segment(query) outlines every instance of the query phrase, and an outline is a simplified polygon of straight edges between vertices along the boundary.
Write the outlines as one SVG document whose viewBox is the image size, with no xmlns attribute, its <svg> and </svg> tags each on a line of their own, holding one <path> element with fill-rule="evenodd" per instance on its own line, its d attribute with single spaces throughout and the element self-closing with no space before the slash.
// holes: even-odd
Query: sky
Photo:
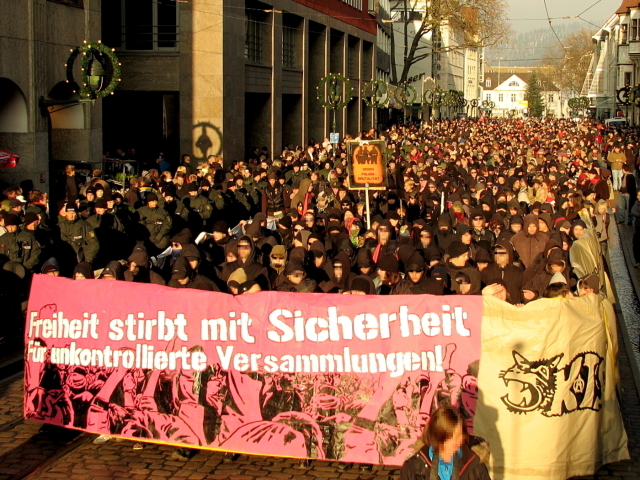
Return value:
<svg viewBox="0 0 640 480">
<path fill-rule="evenodd" d="M 581 20 L 575 18 L 569 19 L 553 19 L 556 17 L 573 16 L 581 14 L 581 18 L 599 26 L 615 12 L 621 4 L 623 0 L 546 0 L 548 15 L 545 10 L 544 0 L 506 0 L 510 8 L 508 15 L 512 22 L 512 29 L 517 32 L 523 32 L 548 26 L 547 17 L 551 17 L 553 26 L 564 22 L 573 22 Z M 588 23 L 583 22 L 588 27 Z"/>
</svg>

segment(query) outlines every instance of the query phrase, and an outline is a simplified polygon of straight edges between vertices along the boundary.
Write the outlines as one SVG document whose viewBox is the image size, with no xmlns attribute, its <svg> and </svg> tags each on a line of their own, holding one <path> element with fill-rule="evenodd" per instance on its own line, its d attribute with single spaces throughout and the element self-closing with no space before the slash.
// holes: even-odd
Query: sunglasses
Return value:
<svg viewBox="0 0 640 480">
<path fill-rule="evenodd" d="M 485 218 L 481 216 L 477 216 L 472 219 L 475 221 L 485 220 Z"/>
</svg>

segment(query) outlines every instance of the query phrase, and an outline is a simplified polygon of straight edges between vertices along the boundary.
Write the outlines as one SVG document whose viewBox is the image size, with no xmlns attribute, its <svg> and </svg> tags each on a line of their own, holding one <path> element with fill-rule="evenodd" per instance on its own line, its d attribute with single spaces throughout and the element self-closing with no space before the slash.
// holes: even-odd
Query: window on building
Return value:
<svg viewBox="0 0 640 480">
<path fill-rule="evenodd" d="M 262 61 L 262 30 L 260 22 L 254 13 L 248 12 L 246 16 L 245 54 L 245 59 L 250 62 L 260 64 Z"/>
<path fill-rule="evenodd" d="M 486 99 L 487 101 L 491 101 L 491 94 L 486 94 Z"/>
<path fill-rule="evenodd" d="M 511 103 L 515 103 L 516 101 L 517 95 L 515 94 L 511 94 Z"/>
<path fill-rule="evenodd" d="M 554 96 L 553 94 L 549 94 L 548 98 L 548 102 L 551 103 L 555 102 L 554 101 Z"/>
<path fill-rule="evenodd" d="M 632 72 L 624 72 L 624 85 L 626 86 L 630 86 L 631 84 L 631 80 Z"/>
<path fill-rule="evenodd" d="M 293 69 L 296 67 L 295 56 L 295 45 L 296 29 L 291 27 L 283 26 L 283 41 L 282 45 L 283 49 L 283 68 Z"/>
<path fill-rule="evenodd" d="M 626 24 L 621 24 L 620 27 L 620 44 L 626 44 L 627 42 L 627 29 L 628 25 Z"/>
<path fill-rule="evenodd" d="M 631 36 L 630 40 L 633 41 L 637 41 L 638 39 L 638 19 L 632 19 L 631 24 Z"/>
<path fill-rule="evenodd" d="M 124 19 L 122 30 L 122 48 L 129 50 L 178 50 L 178 20 L 177 9 L 179 4 L 173 0 L 123 0 Z"/>
<path fill-rule="evenodd" d="M 499 94 L 498 97 L 498 102 L 503 102 L 504 100 L 504 96 L 503 94 Z"/>
<path fill-rule="evenodd" d="M 520 86 L 518 82 L 516 81 L 511 81 L 509 84 L 510 87 L 518 87 Z"/>
<path fill-rule="evenodd" d="M 490 78 L 487 78 L 485 81 L 486 88 L 487 87 L 491 87 L 491 85 L 492 83 Z"/>
</svg>

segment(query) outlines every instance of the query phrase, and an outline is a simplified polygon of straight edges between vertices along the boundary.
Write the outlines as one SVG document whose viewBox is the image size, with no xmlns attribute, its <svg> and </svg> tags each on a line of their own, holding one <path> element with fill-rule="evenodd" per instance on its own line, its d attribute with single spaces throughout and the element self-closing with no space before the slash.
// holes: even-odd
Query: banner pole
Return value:
<svg viewBox="0 0 640 480">
<path fill-rule="evenodd" d="M 367 182 L 365 185 L 365 195 L 366 207 L 367 225 L 367 229 L 371 229 L 370 208 L 369 189 L 369 185 Z"/>
</svg>

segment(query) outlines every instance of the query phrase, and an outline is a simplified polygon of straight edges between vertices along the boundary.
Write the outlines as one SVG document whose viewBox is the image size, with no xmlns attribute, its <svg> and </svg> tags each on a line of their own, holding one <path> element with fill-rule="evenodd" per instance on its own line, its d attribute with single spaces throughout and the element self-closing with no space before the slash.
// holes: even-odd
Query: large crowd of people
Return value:
<svg viewBox="0 0 640 480">
<path fill-rule="evenodd" d="M 513 304 L 522 304 L 546 296 L 571 293 L 578 284 L 597 293 L 602 286 L 592 278 L 576 278 L 567 251 L 586 229 L 594 229 L 602 245 L 609 241 L 612 221 L 640 225 L 640 203 L 636 202 L 636 170 L 638 166 L 638 139 L 633 131 L 609 130 L 594 121 L 481 119 L 477 121 L 455 120 L 363 132 L 339 145 L 311 141 L 306 147 L 288 147 L 275 154 L 257 147 L 245 160 L 230 161 L 214 155 L 196 165 L 187 154 L 174 169 L 163 159 L 161 168 L 149 168 L 118 191 L 95 170 L 91 178 L 79 178 L 72 165 L 68 165 L 64 198 L 51 206 L 45 192 L 12 186 L 4 189 L 0 222 L 0 254 L 6 275 L 17 275 L 27 284 L 33 272 L 88 280 L 96 278 L 216 291 L 237 295 L 266 290 L 355 294 L 479 294 L 487 286 Z M 363 191 L 349 189 L 347 141 L 381 139 L 387 144 L 387 190 L 371 192 L 369 219 Z M 4 322 L 5 335 L 16 327 Z"/>
<path fill-rule="evenodd" d="M 46 192 L 14 186 L 4 187 L 0 220 L 0 277 L 3 281 L 0 297 L 4 312 L 0 335 L 5 341 L 20 337 L 28 289 L 33 274 L 156 284 L 242 295 L 265 290 L 367 295 L 434 294 L 491 295 L 517 306 L 544 297 L 601 294 L 607 288 L 600 275 L 573 266 L 569 249 L 589 230 L 595 237 L 599 256 L 610 242 L 615 222 L 635 225 L 634 248 L 636 262 L 640 262 L 640 204 L 637 200 L 638 138 L 635 129 L 611 130 L 594 121 L 499 119 L 486 119 L 450 120 L 362 132 L 334 146 L 328 139 L 274 153 L 257 148 L 241 161 L 214 156 L 196 163 L 185 153 L 176 167 L 159 155 L 156 163 L 120 185 L 106 181 L 98 169 L 88 178 L 78 176 L 72 164 L 66 168 L 65 192 L 55 192 L 61 200 L 52 205 Z M 375 139 L 386 142 L 386 190 L 371 191 L 369 206 L 364 191 L 350 188 L 347 141 Z M 123 149 L 119 151 L 123 166 L 129 161 Z M 424 450 L 431 461 L 435 452 Z"/>
</svg>

